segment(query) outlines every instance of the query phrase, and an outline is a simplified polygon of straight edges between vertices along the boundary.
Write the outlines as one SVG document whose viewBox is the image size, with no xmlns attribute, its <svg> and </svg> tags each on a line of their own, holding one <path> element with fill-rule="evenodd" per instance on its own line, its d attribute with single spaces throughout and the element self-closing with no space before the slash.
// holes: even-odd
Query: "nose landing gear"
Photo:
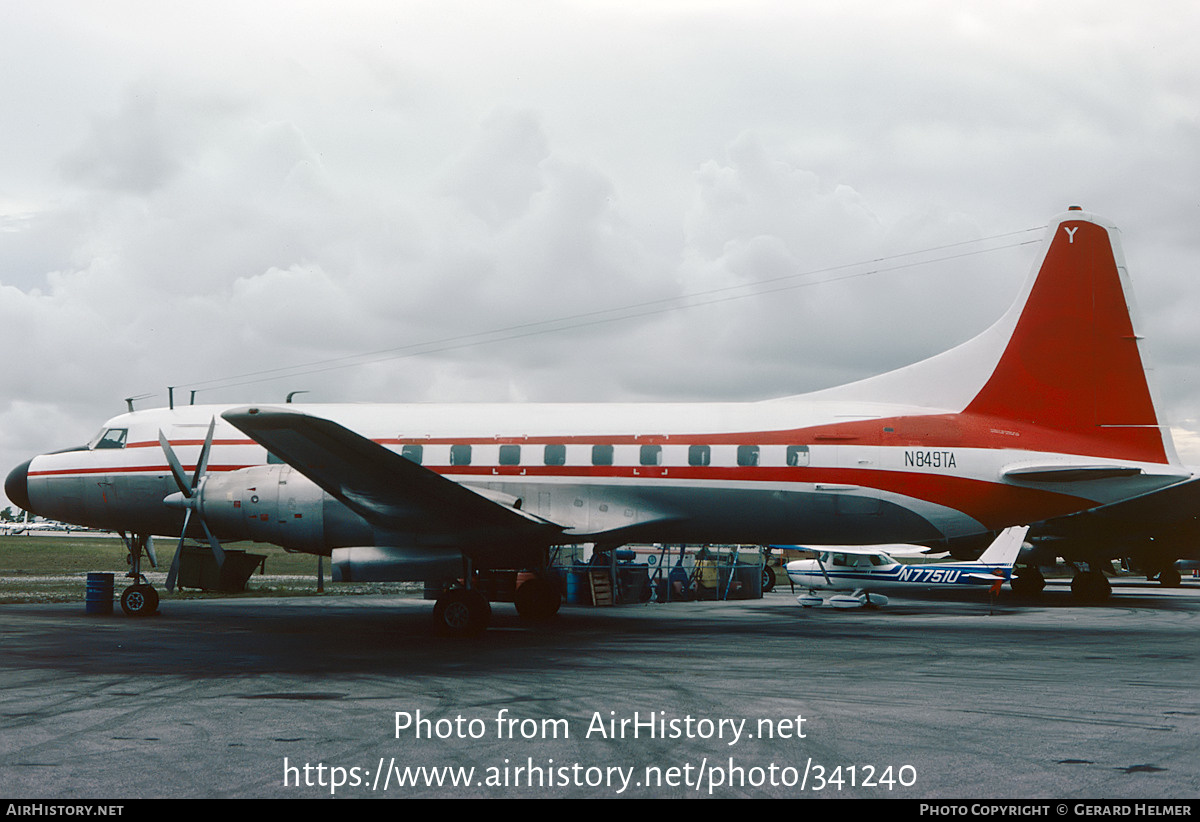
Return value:
<svg viewBox="0 0 1200 822">
<path fill-rule="evenodd" d="M 155 588 L 147 584 L 138 583 L 127 588 L 121 593 L 120 602 L 123 611 L 126 615 L 134 617 L 143 617 L 152 615 L 158 611 L 159 596 Z"/>
<path fill-rule="evenodd" d="M 128 550 L 127 562 L 131 568 L 125 576 L 135 581 L 121 593 L 120 600 L 122 609 L 125 614 L 132 617 L 148 617 L 158 612 L 159 594 L 140 571 L 143 551 L 151 563 L 152 567 L 158 567 L 151 536 L 145 535 L 128 535 L 122 531 L 121 537 Z"/>
</svg>

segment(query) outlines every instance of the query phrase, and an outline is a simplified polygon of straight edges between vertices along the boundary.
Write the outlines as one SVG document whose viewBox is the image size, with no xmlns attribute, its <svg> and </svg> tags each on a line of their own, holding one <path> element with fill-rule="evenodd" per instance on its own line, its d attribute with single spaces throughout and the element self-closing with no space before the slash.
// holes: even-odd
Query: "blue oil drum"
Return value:
<svg viewBox="0 0 1200 822">
<path fill-rule="evenodd" d="M 583 593 L 587 588 L 587 573 L 586 569 L 578 569 L 572 568 L 567 570 L 566 583 L 566 595 L 565 599 L 568 604 L 579 604 L 583 598 Z"/>
<path fill-rule="evenodd" d="M 111 615 L 113 611 L 114 583 L 114 573 L 107 573 L 94 572 L 87 575 L 87 580 L 85 598 L 85 613 L 91 615 Z"/>
</svg>

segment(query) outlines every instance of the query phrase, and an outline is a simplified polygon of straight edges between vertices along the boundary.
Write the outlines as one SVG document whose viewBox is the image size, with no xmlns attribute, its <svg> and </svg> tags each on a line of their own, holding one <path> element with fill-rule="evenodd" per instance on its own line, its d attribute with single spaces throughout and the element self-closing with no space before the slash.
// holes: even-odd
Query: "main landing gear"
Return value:
<svg viewBox="0 0 1200 822">
<path fill-rule="evenodd" d="M 1158 580 L 1163 587 L 1179 587 L 1182 580 L 1182 574 L 1172 566 L 1160 570 L 1158 576 Z"/>
<path fill-rule="evenodd" d="M 134 534 L 130 536 L 122 531 L 121 536 L 128 550 L 127 561 L 131 569 L 125 575 L 135 582 L 122 592 L 120 598 L 121 608 L 126 615 L 133 617 L 147 617 L 157 613 L 159 602 L 159 595 L 155 588 L 150 585 L 140 569 L 143 551 L 153 566 L 158 567 L 151 536 Z"/>
<path fill-rule="evenodd" d="M 437 599 L 433 613 L 435 629 L 443 635 L 463 637 L 478 635 L 486 629 L 490 621 L 491 615 L 490 603 L 477 589 L 457 587 L 446 590 Z"/>
<path fill-rule="evenodd" d="M 468 581 L 465 585 L 459 581 L 444 589 L 437 598 L 433 613 L 434 628 L 437 633 L 447 636 L 466 637 L 479 635 L 488 627 L 491 617 L 491 601 L 513 602 L 520 617 L 527 622 L 544 622 L 556 616 L 562 601 L 561 594 L 555 582 L 545 574 L 526 575 L 511 571 L 485 571 L 472 573 L 469 569 L 463 578 Z"/>
<path fill-rule="evenodd" d="M 1109 580 L 1102 571 L 1090 568 L 1083 564 L 1069 563 L 1076 569 L 1071 584 L 1072 597 L 1079 603 L 1098 603 L 1106 601 L 1110 598 L 1112 589 Z M 1010 584 L 1014 593 L 1018 596 L 1029 599 L 1038 598 L 1045 586 L 1045 579 L 1038 566 L 1022 566 L 1016 570 Z"/>
<path fill-rule="evenodd" d="M 1156 580 L 1164 587 L 1177 587 L 1181 584 L 1182 576 L 1172 560 L 1154 558 L 1143 563 L 1145 573 L 1147 580 Z"/>
<path fill-rule="evenodd" d="M 1036 599 L 1044 590 L 1046 583 L 1045 578 L 1038 566 L 1032 565 L 1017 568 L 1010 582 L 1011 590 L 1019 597 L 1030 599 Z"/>
<path fill-rule="evenodd" d="M 1111 584 L 1101 571 L 1092 569 L 1083 570 L 1078 569 L 1072 580 L 1071 587 L 1072 595 L 1077 601 L 1085 603 L 1097 603 L 1107 601 L 1111 595 Z"/>
<path fill-rule="evenodd" d="M 533 622 L 544 622 L 554 617 L 560 608 L 562 599 L 556 585 L 545 576 L 535 576 L 518 585 L 514 595 L 514 604 L 518 613 L 523 619 Z"/>
</svg>

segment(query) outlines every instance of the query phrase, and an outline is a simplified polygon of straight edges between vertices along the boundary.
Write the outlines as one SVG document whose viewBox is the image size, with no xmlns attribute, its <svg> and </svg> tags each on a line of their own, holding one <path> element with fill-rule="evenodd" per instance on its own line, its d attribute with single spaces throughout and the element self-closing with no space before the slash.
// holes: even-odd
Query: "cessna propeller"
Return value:
<svg viewBox="0 0 1200 822">
<path fill-rule="evenodd" d="M 204 520 L 198 492 L 206 471 L 215 428 L 215 417 L 210 423 L 193 475 L 189 480 L 180 462 L 163 432 L 159 430 L 159 441 L 180 491 L 169 495 L 164 500 L 164 504 L 185 509 L 185 515 L 179 541 L 167 576 L 166 587 L 173 593 L 179 570 L 182 551 L 191 517 L 196 514 L 216 560 L 218 570 L 223 566 L 225 555 L 220 543 L 211 532 Z"/>
</svg>

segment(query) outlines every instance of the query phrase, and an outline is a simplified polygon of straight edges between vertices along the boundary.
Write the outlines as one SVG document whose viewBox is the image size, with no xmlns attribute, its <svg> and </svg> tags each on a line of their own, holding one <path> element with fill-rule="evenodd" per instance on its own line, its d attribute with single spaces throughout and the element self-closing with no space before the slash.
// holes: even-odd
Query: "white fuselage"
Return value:
<svg viewBox="0 0 1200 822">
<path fill-rule="evenodd" d="M 1045 464 L 1048 455 L 1019 448 L 969 447 L 949 441 L 920 442 L 904 426 L 946 414 L 938 409 L 791 398 L 757 403 L 687 404 L 413 404 L 313 405 L 288 407 L 334 421 L 463 484 L 520 500 L 523 511 L 562 525 L 570 540 L 734 542 L 921 542 L 962 536 L 1061 514 L 1130 494 L 1131 479 L 1057 482 L 1049 488 L 1005 478 L 1005 472 L 1028 463 Z M 208 470 L 213 475 L 268 463 L 265 450 L 219 417 L 224 406 L 192 406 L 127 413 L 109 420 L 96 442 L 120 443 L 120 447 L 94 447 L 38 456 L 27 467 L 31 506 L 44 516 L 109 529 L 171 534 L 180 517 L 160 502 L 175 489 L 158 437 L 161 430 L 190 473 L 211 420 L 217 420 Z M 1180 479 L 1177 467 L 1111 459 L 1107 462 L 1141 471 L 1135 482 L 1148 491 Z M 1097 463 L 1096 458 L 1055 455 L 1058 464 Z"/>
<path fill-rule="evenodd" d="M 966 587 L 984 587 L 1007 580 L 1011 567 L 968 562 L 939 564 L 929 563 L 902 564 L 885 554 L 840 556 L 835 552 L 824 552 L 820 559 L 796 560 L 788 563 L 786 567 L 789 578 L 795 585 L 811 590 L 878 591 L 949 586 Z"/>
</svg>

